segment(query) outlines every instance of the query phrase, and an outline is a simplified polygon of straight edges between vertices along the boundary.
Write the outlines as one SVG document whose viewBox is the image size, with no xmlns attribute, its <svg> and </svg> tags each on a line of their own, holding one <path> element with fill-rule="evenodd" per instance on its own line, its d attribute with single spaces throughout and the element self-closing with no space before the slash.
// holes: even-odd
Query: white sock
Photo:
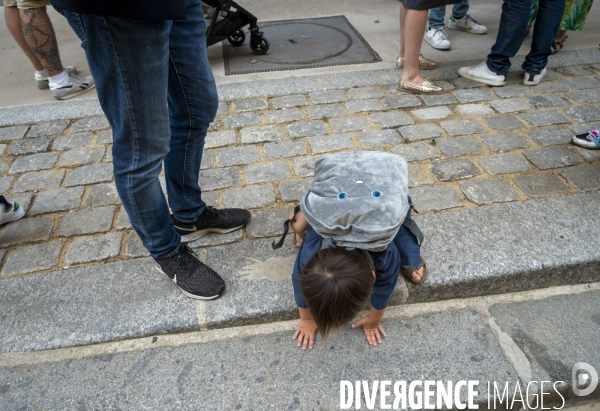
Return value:
<svg viewBox="0 0 600 411">
<path fill-rule="evenodd" d="M 64 71 L 54 76 L 49 76 L 48 78 L 50 83 L 53 84 L 63 86 L 67 84 L 68 82 L 68 76 L 66 70 L 62 70 Z"/>
<path fill-rule="evenodd" d="M 35 70 L 36 75 L 40 76 L 47 77 L 47 73 L 46 73 L 45 69 L 41 70 L 42 71 Z"/>
</svg>

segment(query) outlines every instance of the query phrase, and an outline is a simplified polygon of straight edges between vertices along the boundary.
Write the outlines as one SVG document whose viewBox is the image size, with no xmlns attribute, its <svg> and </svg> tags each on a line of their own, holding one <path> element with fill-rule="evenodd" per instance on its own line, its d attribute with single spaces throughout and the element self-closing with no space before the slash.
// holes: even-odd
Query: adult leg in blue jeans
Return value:
<svg viewBox="0 0 600 411">
<path fill-rule="evenodd" d="M 446 6 L 433 8 L 429 10 L 428 27 L 424 38 L 433 48 L 445 50 L 450 49 L 451 45 L 449 38 L 444 29 L 444 20 L 446 12 Z M 485 34 L 487 31 L 487 27 L 479 23 L 468 14 L 469 8 L 469 4 L 468 0 L 463 0 L 454 4 L 452 8 L 452 14 L 447 24 L 447 28 L 465 31 L 474 34 Z"/>
<path fill-rule="evenodd" d="M 178 220 L 204 230 L 223 230 L 244 225 L 250 218 L 246 210 L 208 210 L 202 200 L 198 179 L 204 141 L 209 123 L 215 118 L 218 102 L 215 83 L 206 55 L 205 24 L 199 1 L 187 1 L 187 20 L 139 20 L 61 11 L 80 38 L 97 85 L 100 104 L 113 130 L 113 159 L 116 187 L 134 229 L 156 262 L 159 269 L 175 281 L 186 295 L 200 299 L 216 298 L 224 289 L 224 282 L 217 274 L 198 260 L 188 247 L 181 247 L 181 236 L 172 221 L 158 178 L 164 164 L 170 206 Z M 214 225 L 207 229 L 206 222 Z"/>
</svg>

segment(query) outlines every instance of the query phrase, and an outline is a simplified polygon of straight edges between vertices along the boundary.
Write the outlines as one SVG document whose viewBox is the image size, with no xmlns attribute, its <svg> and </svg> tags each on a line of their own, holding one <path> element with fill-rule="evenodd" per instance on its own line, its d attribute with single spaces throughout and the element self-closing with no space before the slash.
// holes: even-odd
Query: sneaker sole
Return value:
<svg viewBox="0 0 600 411">
<path fill-rule="evenodd" d="M 160 272 L 176 284 L 180 291 L 185 295 L 190 298 L 198 300 L 212 300 L 217 298 L 221 295 L 220 294 L 214 295 L 216 296 L 207 297 L 195 295 L 188 292 L 184 290 L 177 284 L 176 279 L 171 279 L 162 269 L 155 261 L 155 266 L 159 272 Z"/>
<path fill-rule="evenodd" d="M 471 31 L 471 30 L 458 27 L 454 27 L 447 25 L 445 26 L 449 29 L 450 29 L 462 31 L 472 34 L 476 34 L 480 35 L 488 33 L 487 32 L 487 30 L 483 32 Z"/>
<path fill-rule="evenodd" d="M 25 210 L 21 207 L 19 207 L 19 210 L 11 215 L 7 216 L 6 221 L 3 217 L 5 216 L 0 216 L 0 224 L 4 224 L 12 222 L 21 219 L 25 214 Z"/>
<path fill-rule="evenodd" d="M 426 37 L 424 37 L 424 39 L 432 48 L 440 50 L 449 50 L 451 49 L 451 45 L 445 46 L 437 46 L 431 43 L 431 41 Z"/>
<path fill-rule="evenodd" d="M 231 232 L 240 229 L 245 225 L 242 225 L 237 227 L 226 229 L 214 228 L 210 228 L 196 231 L 185 235 L 181 235 L 181 243 L 188 243 L 196 240 L 210 233 L 218 233 L 223 234 Z"/>
<path fill-rule="evenodd" d="M 590 142 L 588 146 L 586 142 L 583 142 L 578 139 L 574 136 L 572 139 L 573 144 L 578 145 L 576 146 L 582 147 L 588 149 L 600 149 L 600 146 L 595 145 L 595 144 Z"/>
<path fill-rule="evenodd" d="M 95 84 L 93 84 L 91 85 L 85 89 L 75 92 L 68 94 L 64 96 L 54 96 L 56 99 L 61 100 L 67 100 L 77 96 L 94 88 L 95 88 Z"/>
<path fill-rule="evenodd" d="M 460 76 L 474 81 L 492 86 L 504 86 L 506 83 L 506 81 L 500 82 L 485 79 L 472 76 L 468 74 L 462 73 L 460 71 L 458 72 L 459 76 Z"/>
</svg>

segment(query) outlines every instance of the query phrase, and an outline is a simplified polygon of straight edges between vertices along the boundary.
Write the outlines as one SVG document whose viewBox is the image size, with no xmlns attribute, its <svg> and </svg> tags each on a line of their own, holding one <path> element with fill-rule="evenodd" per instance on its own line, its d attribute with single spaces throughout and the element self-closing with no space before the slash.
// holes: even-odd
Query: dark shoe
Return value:
<svg viewBox="0 0 600 411">
<path fill-rule="evenodd" d="M 237 230 L 250 222 L 251 216 L 250 212 L 246 210 L 233 208 L 229 209 L 216 209 L 212 207 L 207 207 L 204 213 L 193 223 L 185 223 L 179 222 L 173 215 L 172 218 L 176 231 L 181 235 L 181 242 L 184 243 L 190 242 L 200 238 L 207 234 L 212 232 L 221 233 L 226 233 Z"/>
<path fill-rule="evenodd" d="M 208 300 L 217 298 L 225 289 L 225 282 L 216 272 L 197 259 L 192 250 L 186 245 L 182 245 L 178 253 L 174 256 L 161 259 L 154 259 L 155 263 L 158 270 L 173 280 L 185 295 L 193 299 Z"/>
</svg>

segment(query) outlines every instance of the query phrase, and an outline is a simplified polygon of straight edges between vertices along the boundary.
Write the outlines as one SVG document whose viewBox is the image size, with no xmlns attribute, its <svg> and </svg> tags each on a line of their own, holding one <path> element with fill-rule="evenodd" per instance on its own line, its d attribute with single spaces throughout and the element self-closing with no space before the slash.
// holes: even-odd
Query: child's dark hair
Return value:
<svg viewBox="0 0 600 411">
<path fill-rule="evenodd" d="M 309 307 L 312 316 L 323 338 L 326 339 L 331 329 L 338 329 L 344 324 L 352 320 L 360 310 L 364 308 L 371 294 L 374 282 L 374 277 L 368 261 L 360 250 L 349 251 L 343 248 L 332 248 L 319 251 L 305 266 L 300 277 L 300 284 L 304 298 Z"/>
</svg>

